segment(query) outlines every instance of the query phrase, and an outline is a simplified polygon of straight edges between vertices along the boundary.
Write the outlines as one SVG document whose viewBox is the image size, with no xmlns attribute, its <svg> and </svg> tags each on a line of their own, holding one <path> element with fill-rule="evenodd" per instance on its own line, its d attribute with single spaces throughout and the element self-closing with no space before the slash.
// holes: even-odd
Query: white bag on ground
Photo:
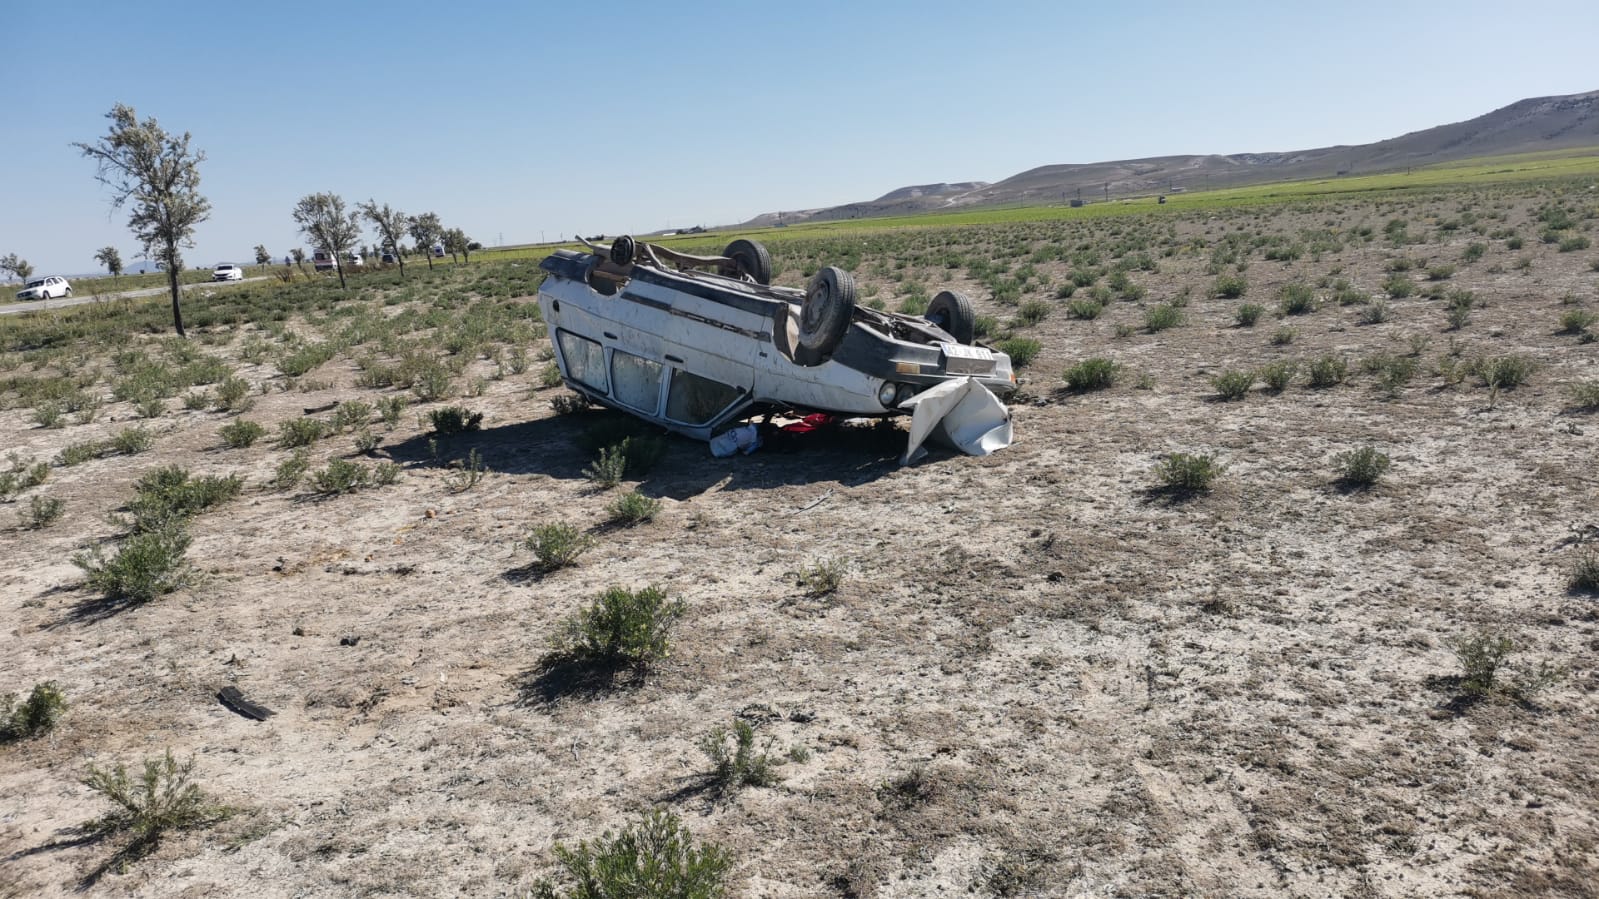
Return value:
<svg viewBox="0 0 1599 899">
<path fill-rule="evenodd" d="M 710 448 L 714 456 L 720 458 L 729 457 L 740 451 L 747 455 L 762 445 L 757 425 L 749 424 L 720 433 L 710 441 Z"/>
<path fill-rule="evenodd" d="M 930 437 L 970 455 L 983 456 L 1010 445 L 1013 438 L 1011 421 L 1006 407 L 976 379 L 968 378 L 944 382 L 913 397 L 899 407 L 913 412 L 907 448 L 901 459 L 901 466 L 918 461 L 927 454 L 922 444 Z"/>
</svg>

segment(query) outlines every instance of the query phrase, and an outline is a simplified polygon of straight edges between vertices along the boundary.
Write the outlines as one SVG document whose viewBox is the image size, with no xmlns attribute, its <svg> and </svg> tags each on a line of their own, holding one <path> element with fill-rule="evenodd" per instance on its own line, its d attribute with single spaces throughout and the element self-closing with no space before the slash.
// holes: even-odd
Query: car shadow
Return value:
<svg viewBox="0 0 1599 899">
<path fill-rule="evenodd" d="M 501 425 L 449 435 L 423 434 L 382 448 L 392 460 L 408 467 L 433 466 L 443 468 L 466 457 L 475 449 L 489 471 L 517 475 L 542 475 L 564 480 L 584 480 L 584 472 L 595 460 L 598 448 L 631 436 L 658 438 L 664 449 L 648 472 L 628 477 L 641 481 L 639 490 L 647 495 L 681 500 L 702 494 L 713 487 L 725 490 L 757 490 L 834 481 L 849 487 L 867 483 L 895 470 L 905 441 L 905 432 L 893 424 L 846 424 L 799 434 L 763 429 L 765 444 L 752 454 L 716 459 L 705 443 L 677 435 L 614 410 L 592 409 L 580 412 Z"/>
</svg>

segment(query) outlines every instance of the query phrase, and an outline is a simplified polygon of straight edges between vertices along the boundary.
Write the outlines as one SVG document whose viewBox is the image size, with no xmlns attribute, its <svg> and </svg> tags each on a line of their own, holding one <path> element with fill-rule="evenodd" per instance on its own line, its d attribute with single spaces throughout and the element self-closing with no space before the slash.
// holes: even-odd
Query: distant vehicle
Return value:
<svg viewBox="0 0 1599 899">
<path fill-rule="evenodd" d="M 337 268 L 337 264 L 332 254 L 324 250 L 318 249 L 313 252 L 313 259 L 314 269 L 319 272 L 333 271 Z"/>
<path fill-rule="evenodd" d="M 390 251 L 384 251 L 380 257 L 380 262 L 385 265 L 394 264 L 399 261 L 397 255 Z"/>
<path fill-rule="evenodd" d="M 720 256 L 699 258 L 622 236 L 606 251 L 590 244 L 591 253 L 557 250 L 539 264 L 548 275 L 537 293 L 565 385 L 595 402 L 624 411 L 690 437 L 706 441 L 754 414 L 781 413 L 878 417 L 911 414 L 923 392 L 953 398 L 957 389 L 988 395 L 990 428 L 1003 428 L 989 443 L 992 448 L 1009 443 L 1009 419 L 995 397 L 1008 397 L 1018 389 L 1009 356 L 975 341 L 975 318 L 968 298 L 951 290 L 939 293 L 920 317 L 857 307 L 853 278 L 841 268 L 820 269 L 806 291 L 771 285 L 772 265 L 767 249 L 752 240 L 734 240 Z M 977 423 L 964 411 L 957 424 L 968 432 Z"/>
<path fill-rule="evenodd" d="M 352 252 L 347 255 L 347 261 L 350 266 L 359 268 L 363 266 L 363 257 L 358 253 Z"/>
<path fill-rule="evenodd" d="M 239 281 L 243 280 L 244 274 L 243 270 L 240 266 L 230 263 L 223 263 L 216 266 L 213 271 L 213 281 Z"/>
<path fill-rule="evenodd" d="M 443 244 L 435 244 L 432 248 L 432 255 L 436 258 L 443 258 L 446 254 Z"/>
<path fill-rule="evenodd" d="M 15 294 L 17 300 L 46 300 L 56 297 L 72 296 L 72 289 L 67 279 L 57 276 L 49 276 L 30 279 L 25 282 L 24 289 Z"/>
</svg>

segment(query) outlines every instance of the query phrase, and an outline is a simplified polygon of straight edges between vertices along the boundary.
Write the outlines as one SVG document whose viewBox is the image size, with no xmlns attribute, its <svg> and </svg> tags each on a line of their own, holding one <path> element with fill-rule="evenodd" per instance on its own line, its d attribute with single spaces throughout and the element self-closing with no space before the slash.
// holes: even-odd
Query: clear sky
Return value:
<svg viewBox="0 0 1599 899">
<path fill-rule="evenodd" d="M 0 253 L 18 252 L 42 274 L 93 271 L 95 250 L 114 244 L 131 264 L 140 250 L 72 142 L 101 137 L 112 104 L 124 102 L 205 150 L 201 188 L 214 207 L 186 263 L 248 262 L 258 242 L 279 257 L 304 243 L 290 217 L 297 198 L 321 190 L 439 216 L 487 245 L 742 221 L 760 213 L 871 199 L 904 184 L 999 179 L 1039 165 L 1173 154 L 1288 150 L 1376 140 L 1481 114 L 1522 98 L 1599 90 L 1599 2 L 1102 3 L 1036 2 L 760 2 L 388 2 L 372 4 L 6 0 L 0 86 L 10 124 L 0 159 L 8 180 Z"/>
</svg>

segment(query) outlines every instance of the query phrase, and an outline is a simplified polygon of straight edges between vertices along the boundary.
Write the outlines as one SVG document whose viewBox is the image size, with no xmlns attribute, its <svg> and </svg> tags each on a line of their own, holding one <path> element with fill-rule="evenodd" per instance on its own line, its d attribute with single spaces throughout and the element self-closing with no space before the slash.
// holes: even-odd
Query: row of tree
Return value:
<svg viewBox="0 0 1599 899">
<path fill-rule="evenodd" d="M 155 259 L 168 275 L 175 331 L 184 337 L 179 279 L 183 263 L 181 250 L 194 247 L 194 228 L 209 217 L 210 203 L 199 192 L 199 166 L 206 154 L 190 147 L 191 135 L 186 132 L 180 137 L 166 132 L 152 116 L 140 121 L 133 108 L 118 102 L 106 116 L 112 122 L 107 134 L 92 143 L 72 144 L 97 164 L 96 179 L 111 189 L 113 209 L 131 204 L 129 228 L 142 245 L 145 257 Z M 316 247 L 333 254 L 342 287 L 346 286 L 342 259 L 358 245 L 363 218 L 376 229 L 381 248 L 394 253 L 404 277 L 403 238 L 410 237 L 433 265 L 432 246 L 439 245 L 470 262 L 470 252 L 481 248 L 459 228 L 445 229 L 436 213 L 408 216 L 386 204 L 369 201 L 347 210 L 344 199 L 333 193 L 318 193 L 303 197 L 292 212 L 297 225 Z M 0 268 L 25 281 L 33 274 L 33 266 L 13 253 L 0 258 Z M 122 260 L 115 247 L 104 247 L 94 256 L 114 277 L 122 274 Z M 256 247 L 256 262 L 263 265 L 271 261 L 263 245 Z M 303 264 L 304 251 L 295 249 L 292 257 Z"/>
</svg>

